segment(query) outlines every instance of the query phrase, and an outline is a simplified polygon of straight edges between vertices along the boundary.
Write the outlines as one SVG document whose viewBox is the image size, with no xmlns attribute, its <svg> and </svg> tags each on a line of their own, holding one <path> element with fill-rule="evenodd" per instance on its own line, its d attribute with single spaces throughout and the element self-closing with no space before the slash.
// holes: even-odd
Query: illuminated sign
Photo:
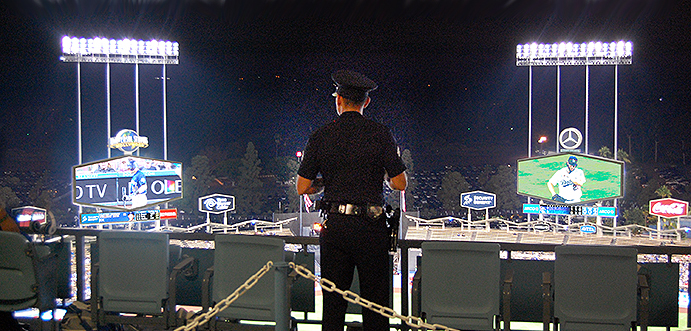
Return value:
<svg viewBox="0 0 691 331">
<path fill-rule="evenodd" d="M 484 209 L 492 208 L 496 207 L 496 196 L 495 194 L 479 191 L 472 191 L 474 192 L 461 193 L 461 206 L 467 208 L 479 210 Z"/>
<path fill-rule="evenodd" d="M 199 198 L 199 211 L 208 213 L 219 214 L 227 212 L 235 209 L 235 197 L 233 196 L 218 194 L 214 194 L 206 196 Z"/>
<path fill-rule="evenodd" d="M 580 228 L 580 232 L 585 233 L 595 233 L 597 232 L 597 228 L 595 226 L 591 225 L 582 225 Z"/>
<path fill-rule="evenodd" d="M 566 128 L 560 132 L 559 137 L 559 143 L 563 148 L 567 150 L 574 151 L 578 149 L 582 142 L 582 134 L 578 129 L 574 128 Z"/>
<path fill-rule="evenodd" d="M 111 224 L 145 222 L 169 219 L 177 219 L 177 209 L 164 209 L 160 210 L 154 209 L 156 210 L 142 210 L 134 211 L 116 212 L 104 213 L 82 214 L 80 216 L 80 224 L 84 225 Z"/>
<path fill-rule="evenodd" d="M 37 222 L 41 224 L 46 223 L 46 210 L 41 208 L 30 206 L 21 207 L 15 208 L 11 210 L 11 215 L 16 221 L 19 227 L 29 227 L 31 222 Z"/>
<path fill-rule="evenodd" d="M 653 200 L 649 201 L 649 212 L 650 214 L 667 218 L 672 218 L 684 216 L 688 215 L 688 202 L 675 199 L 671 198 L 661 199 Z"/>
<path fill-rule="evenodd" d="M 118 149 L 123 152 L 130 155 L 141 147 L 142 148 L 148 147 L 148 137 L 140 137 L 137 132 L 129 129 L 123 129 L 117 133 L 115 137 L 111 137 L 108 142 L 110 142 L 109 147 L 114 149 Z"/>
<path fill-rule="evenodd" d="M 132 156 L 122 156 L 72 167 L 73 177 L 73 204 L 119 210 L 125 210 L 142 209 L 182 198 L 182 163 Z"/>
<path fill-rule="evenodd" d="M 623 197 L 624 171 L 624 162 L 584 154 L 564 153 L 518 160 L 517 175 L 517 194 L 562 203 L 584 203 L 601 200 Z M 574 164 L 573 170 L 568 166 L 567 162 Z"/>
<path fill-rule="evenodd" d="M 532 214 L 555 215 L 567 215 L 584 216 L 607 217 L 617 217 L 616 207 L 599 207 L 559 205 L 523 204 L 523 213 Z"/>
</svg>

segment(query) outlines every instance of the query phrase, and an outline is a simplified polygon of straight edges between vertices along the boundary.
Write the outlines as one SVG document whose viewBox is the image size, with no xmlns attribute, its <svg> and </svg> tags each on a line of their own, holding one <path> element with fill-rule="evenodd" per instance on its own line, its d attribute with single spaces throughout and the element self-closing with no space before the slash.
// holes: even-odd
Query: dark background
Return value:
<svg viewBox="0 0 691 331">
<path fill-rule="evenodd" d="M 513 163 L 528 154 L 528 68 L 515 66 L 516 44 L 631 40 L 634 45 L 633 65 L 618 67 L 619 146 L 640 161 L 653 160 L 656 141 L 661 160 L 680 163 L 688 147 L 690 52 L 691 7 L 687 1 L 536 1 L 532 0 L 480 1 L 409 0 L 405 1 L 297 0 L 129 0 L 115 1 L 41 0 L 27 1 L 11 0 L 0 3 L 0 170 L 49 169 L 67 179 L 77 160 L 77 93 L 76 64 L 60 62 L 62 36 L 173 40 L 180 43 L 180 65 L 167 65 L 168 159 L 185 163 L 205 148 L 214 146 L 241 158 L 248 141 L 255 143 L 261 158 L 290 155 L 303 148 L 311 131 L 335 118 L 330 73 L 345 68 L 362 71 L 381 86 L 371 94 L 373 101 L 364 114 L 388 125 L 402 148 L 410 149 L 418 169 L 434 169 L 452 165 Z M 107 158 L 105 64 L 81 64 L 83 163 Z M 590 67 L 590 93 L 589 152 L 594 155 L 601 146 L 614 147 L 614 66 Z M 163 158 L 161 67 L 142 65 L 140 69 L 141 135 L 149 137 L 150 145 L 140 156 Z M 556 68 L 536 66 L 533 70 L 533 147 L 540 135 L 548 135 L 547 149 L 555 149 Z M 124 128 L 134 129 L 134 66 L 113 64 L 111 68 L 112 135 Z M 561 128 L 573 126 L 585 131 L 585 67 L 563 67 L 561 71 Z"/>
</svg>

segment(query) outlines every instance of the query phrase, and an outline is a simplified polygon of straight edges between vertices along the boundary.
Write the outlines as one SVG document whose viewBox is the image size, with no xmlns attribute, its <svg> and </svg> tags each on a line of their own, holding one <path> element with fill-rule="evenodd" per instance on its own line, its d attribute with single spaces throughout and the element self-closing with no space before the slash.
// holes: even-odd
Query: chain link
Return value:
<svg viewBox="0 0 691 331">
<path fill-rule="evenodd" d="M 248 290 L 254 286 L 262 276 L 271 269 L 273 265 L 273 261 L 268 261 L 262 268 L 253 275 L 243 284 L 227 297 L 218 303 L 211 309 L 207 312 L 196 317 L 188 324 L 177 328 L 173 331 L 187 331 L 196 330 L 197 327 L 206 323 L 217 314 L 228 307 Z"/>
<path fill-rule="evenodd" d="M 420 318 L 413 316 L 403 316 L 397 313 L 392 309 L 388 307 L 384 307 L 376 303 L 372 302 L 360 297 L 358 294 L 348 290 L 344 291 L 337 288 L 334 283 L 324 278 L 318 278 L 308 269 L 300 265 L 290 262 L 289 266 L 295 270 L 297 274 L 303 277 L 317 282 L 321 285 L 322 289 L 340 294 L 346 301 L 362 306 L 376 312 L 388 318 L 397 318 L 404 322 L 409 326 L 418 329 L 423 328 L 429 330 L 436 330 L 459 331 L 439 324 L 430 324 L 426 323 Z"/>
<path fill-rule="evenodd" d="M 340 294 L 345 300 L 376 312 L 385 317 L 390 318 L 397 318 L 404 322 L 409 326 L 417 329 L 436 330 L 459 331 L 439 324 L 430 324 L 426 323 L 420 318 L 413 316 L 402 316 L 389 307 L 385 307 L 365 299 L 361 297 L 356 293 L 349 290 L 344 291 L 337 288 L 333 282 L 324 278 L 318 278 L 308 269 L 300 265 L 290 262 L 289 265 L 298 275 L 315 282 L 319 283 L 322 289 Z M 268 261 L 262 268 L 225 299 L 219 302 L 211 309 L 207 312 L 196 317 L 187 325 L 176 328 L 174 331 L 191 331 L 206 323 L 214 316 L 228 307 L 238 298 L 251 288 L 273 267 L 273 261 Z"/>
</svg>

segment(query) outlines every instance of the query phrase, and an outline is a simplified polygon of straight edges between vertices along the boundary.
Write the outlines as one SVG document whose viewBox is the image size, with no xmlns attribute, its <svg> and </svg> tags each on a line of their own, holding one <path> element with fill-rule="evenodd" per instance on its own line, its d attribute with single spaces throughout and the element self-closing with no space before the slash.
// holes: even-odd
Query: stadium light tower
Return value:
<svg viewBox="0 0 691 331">
<path fill-rule="evenodd" d="M 62 51 L 61 62 L 76 62 L 77 66 L 78 150 L 78 164 L 82 164 L 83 160 L 82 156 L 81 89 L 81 62 L 106 64 L 107 96 L 107 129 L 106 146 L 109 145 L 109 140 L 111 136 L 110 109 L 110 63 L 135 64 L 135 93 L 136 129 L 139 134 L 139 64 L 163 65 L 163 109 L 164 157 L 167 161 L 167 151 L 166 86 L 165 72 L 167 64 L 179 64 L 179 46 L 177 42 L 153 40 L 148 41 L 128 39 L 119 40 L 103 38 L 81 38 L 64 36 L 61 41 Z M 78 274 L 85 274 L 85 262 L 78 259 L 76 265 Z M 85 250 L 84 238 L 77 240 L 76 249 L 83 254 Z M 77 282 L 77 288 L 85 289 L 85 279 L 78 277 Z M 77 300 L 84 300 L 85 295 L 83 290 L 77 290 Z M 107 156 L 111 158 L 111 149 L 107 146 Z M 79 213 L 82 213 L 82 206 L 79 206 Z"/>
<path fill-rule="evenodd" d="M 529 117 L 528 156 L 531 157 L 532 95 L 532 66 L 557 66 L 557 117 L 556 134 L 558 138 L 560 131 L 559 125 L 560 95 L 560 66 L 585 66 L 586 70 L 585 105 L 585 152 L 588 153 L 588 99 L 589 65 L 615 65 L 615 87 L 614 96 L 615 100 L 614 145 L 615 155 L 618 147 L 617 115 L 618 101 L 617 95 L 618 81 L 618 65 L 631 65 L 632 61 L 633 46 L 631 41 L 606 42 L 596 41 L 598 42 L 580 43 L 565 42 L 549 44 L 536 43 L 516 45 L 516 66 L 530 66 L 529 103 Z M 556 145 L 557 151 L 559 150 L 558 140 Z"/>
<path fill-rule="evenodd" d="M 79 157 L 78 164 L 82 163 L 81 111 L 81 78 L 80 66 L 82 62 L 106 64 L 107 96 L 107 139 L 111 137 L 110 110 L 110 63 L 135 64 L 136 107 L 136 128 L 139 132 L 139 64 L 163 65 L 163 85 L 164 159 L 167 159 L 167 146 L 166 91 L 165 66 L 169 64 L 179 64 L 179 43 L 170 41 L 122 39 L 118 40 L 97 37 L 93 38 L 81 38 L 66 36 L 62 37 L 62 55 L 59 59 L 64 62 L 77 62 L 78 114 L 78 141 Z M 108 157 L 110 158 L 110 148 L 108 148 Z"/>
<path fill-rule="evenodd" d="M 539 43 L 519 44 L 516 48 L 516 66 L 529 66 L 529 106 L 528 135 L 528 157 L 531 157 L 532 127 L 532 66 L 557 66 L 556 127 L 556 137 L 560 136 L 560 66 L 585 66 L 585 153 L 588 154 L 588 135 L 589 113 L 588 103 L 589 93 L 589 65 L 613 65 L 615 74 L 614 81 L 614 159 L 617 160 L 618 142 L 618 65 L 632 65 L 633 45 L 631 41 L 605 42 L 594 41 L 586 43 L 565 42 L 548 44 Z M 557 145 L 555 150 L 559 151 L 559 139 L 555 139 Z M 616 227 L 616 216 L 613 222 Z M 617 202 L 615 198 L 614 207 Z"/>
</svg>

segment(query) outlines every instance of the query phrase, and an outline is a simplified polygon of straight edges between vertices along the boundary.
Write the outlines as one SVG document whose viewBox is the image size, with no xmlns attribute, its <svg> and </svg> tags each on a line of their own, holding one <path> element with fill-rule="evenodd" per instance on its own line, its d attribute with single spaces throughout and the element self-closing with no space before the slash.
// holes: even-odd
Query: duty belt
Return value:
<svg viewBox="0 0 691 331">
<path fill-rule="evenodd" d="M 366 215 L 368 218 L 375 219 L 379 218 L 383 213 L 383 207 L 374 205 L 366 206 L 368 205 L 344 204 L 332 203 L 328 203 L 324 211 L 328 214 L 354 215 L 357 216 L 362 215 Z"/>
</svg>

